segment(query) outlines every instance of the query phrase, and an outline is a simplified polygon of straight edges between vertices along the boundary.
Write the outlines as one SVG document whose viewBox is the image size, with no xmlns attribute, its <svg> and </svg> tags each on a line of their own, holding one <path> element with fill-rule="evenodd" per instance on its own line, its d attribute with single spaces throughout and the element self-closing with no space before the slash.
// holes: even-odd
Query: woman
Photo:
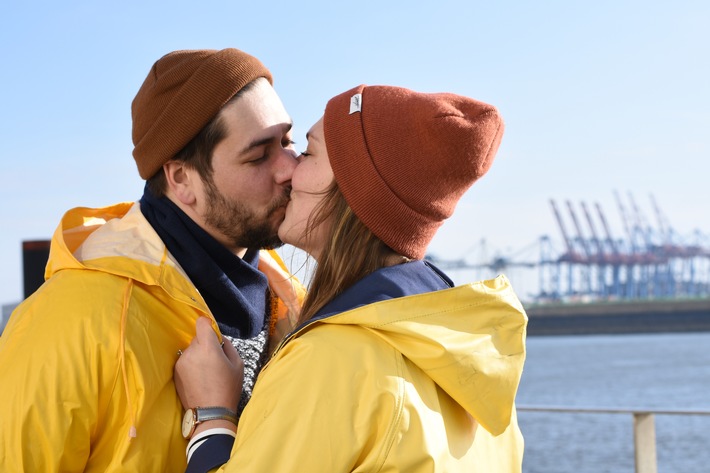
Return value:
<svg viewBox="0 0 710 473">
<path fill-rule="evenodd" d="M 300 317 L 300 326 L 285 338 L 259 376 L 251 400 L 240 419 L 230 458 L 229 450 L 235 425 L 228 420 L 209 420 L 188 428 L 190 461 L 188 472 L 223 465 L 224 471 L 286 472 L 405 471 L 520 472 L 523 446 L 515 415 L 514 400 L 524 361 L 525 312 L 505 278 L 455 287 L 446 275 L 422 259 L 437 229 L 452 212 L 460 196 L 490 168 L 503 132 L 502 120 L 493 106 L 452 94 L 425 94 L 394 87 L 361 85 L 329 100 L 323 117 L 308 132 L 308 146 L 293 174 L 291 198 L 279 235 L 283 241 L 308 251 L 318 263 Z M 228 343 L 223 352 L 207 318 L 198 321 L 197 336 L 176 364 L 176 384 L 185 408 L 213 406 L 234 410 L 237 398 L 239 359 Z"/>
</svg>

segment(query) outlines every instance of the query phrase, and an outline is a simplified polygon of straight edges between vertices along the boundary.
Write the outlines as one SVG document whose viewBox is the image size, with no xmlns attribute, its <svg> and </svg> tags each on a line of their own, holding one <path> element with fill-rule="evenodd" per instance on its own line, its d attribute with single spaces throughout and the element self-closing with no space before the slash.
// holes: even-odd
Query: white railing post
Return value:
<svg viewBox="0 0 710 473">
<path fill-rule="evenodd" d="M 634 433 L 635 455 L 635 473 L 657 473 L 656 441 L 655 434 L 654 415 L 650 413 L 640 412 L 634 412 Z"/>
</svg>

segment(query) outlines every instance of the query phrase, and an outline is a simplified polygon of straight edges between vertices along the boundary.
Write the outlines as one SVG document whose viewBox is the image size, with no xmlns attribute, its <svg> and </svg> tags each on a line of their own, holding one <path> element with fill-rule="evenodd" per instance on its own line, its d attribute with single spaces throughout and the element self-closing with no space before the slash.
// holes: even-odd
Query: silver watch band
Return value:
<svg viewBox="0 0 710 473">
<path fill-rule="evenodd" d="M 227 420 L 237 425 L 237 414 L 235 412 L 223 407 L 195 407 L 196 419 L 196 424 L 206 421 L 220 419 Z"/>
</svg>

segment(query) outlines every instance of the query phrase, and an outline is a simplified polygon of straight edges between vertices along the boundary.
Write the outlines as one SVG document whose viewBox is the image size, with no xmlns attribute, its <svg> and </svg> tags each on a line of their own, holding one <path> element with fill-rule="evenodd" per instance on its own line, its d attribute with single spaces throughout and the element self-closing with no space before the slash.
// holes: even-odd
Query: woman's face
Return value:
<svg viewBox="0 0 710 473">
<path fill-rule="evenodd" d="M 283 242 L 297 247 L 307 252 L 317 260 L 325 244 L 327 222 L 321 223 L 306 239 L 307 224 L 312 213 L 323 199 L 325 192 L 333 181 L 334 177 L 325 146 L 323 121 L 323 117 L 311 127 L 307 135 L 307 149 L 300 155 L 299 163 L 293 173 L 291 181 L 292 190 L 290 195 L 291 199 L 286 209 L 284 221 L 280 225 L 278 232 L 279 237 Z"/>
</svg>

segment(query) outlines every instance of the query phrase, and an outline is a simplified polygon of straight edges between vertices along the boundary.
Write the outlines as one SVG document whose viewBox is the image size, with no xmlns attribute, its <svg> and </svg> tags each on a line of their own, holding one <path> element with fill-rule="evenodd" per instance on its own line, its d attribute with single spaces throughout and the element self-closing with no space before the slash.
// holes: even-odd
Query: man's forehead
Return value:
<svg viewBox="0 0 710 473">
<path fill-rule="evenodd" d="M 229 104 L 223 109 L 222 114 L 227 130 L 227 138 L 238 140 L 242 143 L 239 147 L 243 153 L 250 149 L 267 143 L 274 140 L 280 141 L 292 128 L 292 121 L 282 104 L 276 93 L 268 82 L 264 80 Z"/>
<path fill-rule="evenodd" d="M 290 118 L 283 105 L 278 95 L 269 82 L 264 79 L 258 79 L 253 86 L 238 96 L 230 105 L 237 115 L 251 116 L 255 118 L 264 118 L 272 120 L 286 121 L 290 122 Z"/>
</svg>

